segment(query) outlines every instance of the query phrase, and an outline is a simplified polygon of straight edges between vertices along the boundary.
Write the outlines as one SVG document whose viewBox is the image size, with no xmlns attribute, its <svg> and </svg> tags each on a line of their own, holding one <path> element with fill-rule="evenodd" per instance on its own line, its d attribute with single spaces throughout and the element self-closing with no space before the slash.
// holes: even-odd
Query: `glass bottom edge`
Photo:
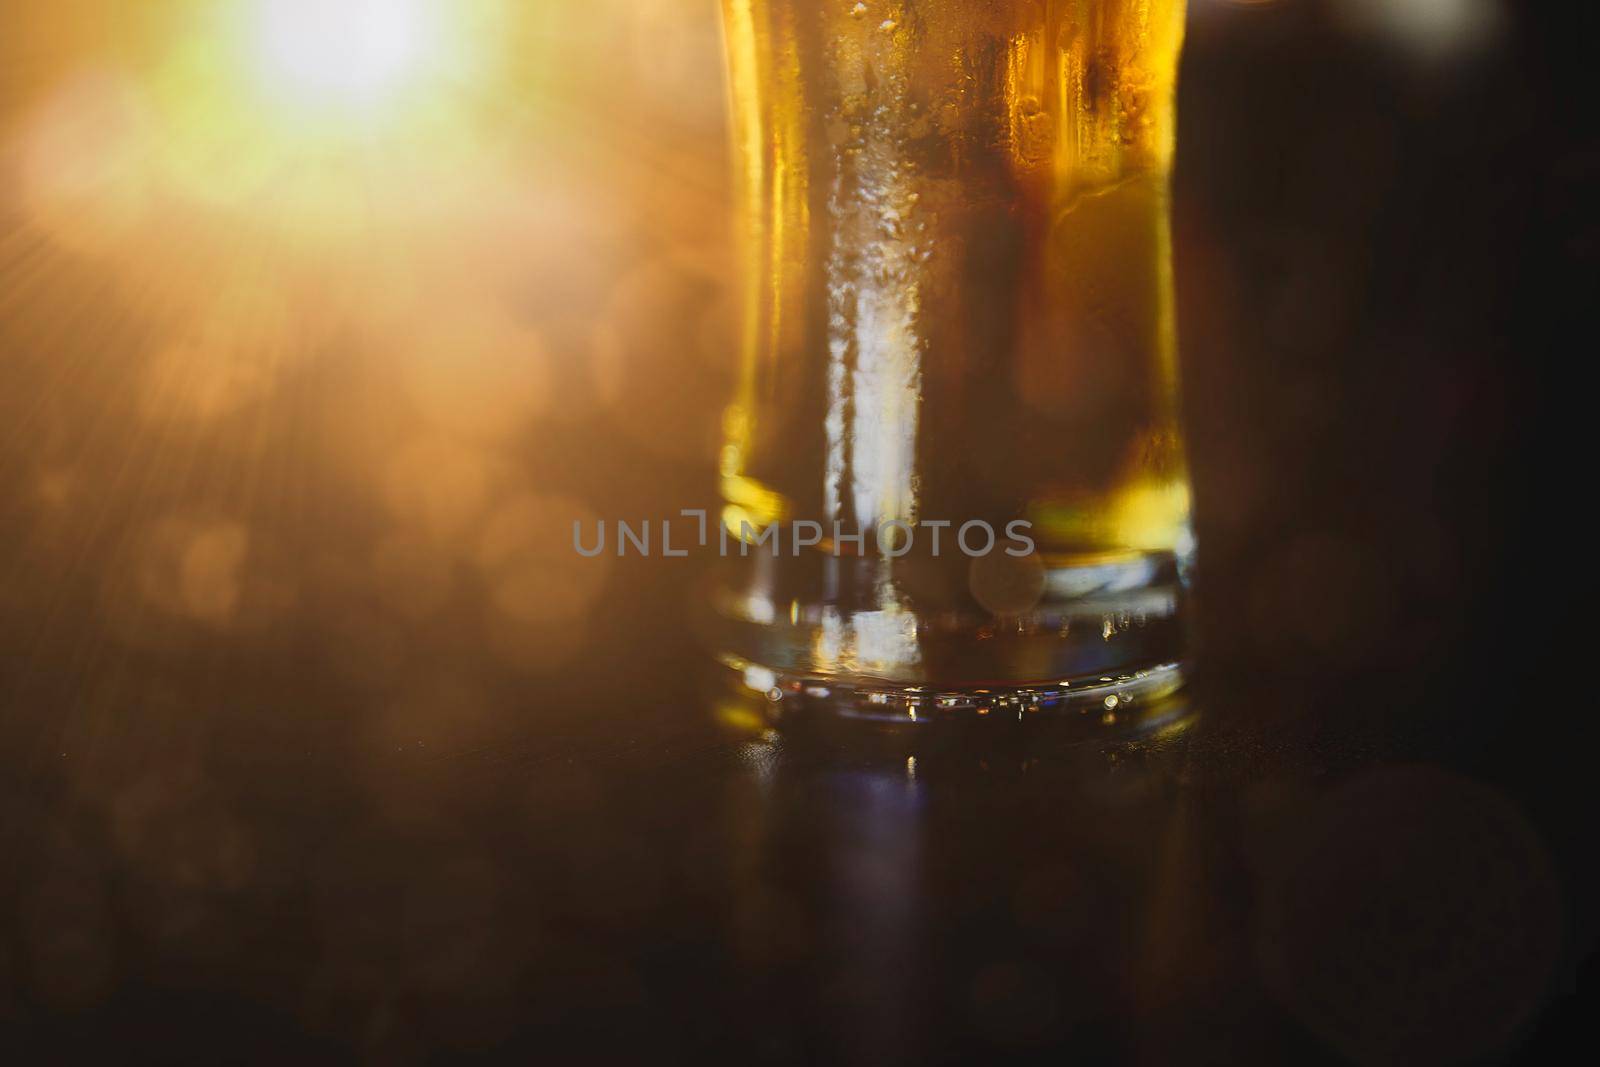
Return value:
<svg viewBox="0 0 1600 1067">
<path fill-rule="evenodd" d="M 1117 673 L 1050 680 L 971 686 L 913 685 L 872 678 L 811 675 L 775 669 L 731 655 L 717 657 L 729 673 L 729 681 L 747 697 L 759 703 L 764 718 L 778 726 L 816 720 L 850 720 L 868 723 L 920 726 L 938 723 L 1044 719 L 1071 719 L 1119 733 L 1157 728 L 1183 712 L 1177 697 L 1183 688 L 1188 666 L 1180 660 Z"/>
</svg>

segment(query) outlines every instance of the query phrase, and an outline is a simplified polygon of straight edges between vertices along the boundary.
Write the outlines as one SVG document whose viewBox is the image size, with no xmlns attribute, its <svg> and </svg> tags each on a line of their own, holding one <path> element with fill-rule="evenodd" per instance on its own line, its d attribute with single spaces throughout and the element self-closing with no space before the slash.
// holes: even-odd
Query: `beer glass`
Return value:
<svg viewBox="0 0 1600 1067">
<path fill-rule="evenodd" d="M 1180 422 L 1167 196 L 1184 0 L 723 0 L 744 267 L 740 386 L 726 411 L 720 472 L 724 558 L 710 598 L 720 658 L 781 714 L 802 709 L 904 721 L 1075 710 L 1110 718 L 1176 690 L 1182 675 L 1185 589 L 1193 548 Z"/>
</svg>

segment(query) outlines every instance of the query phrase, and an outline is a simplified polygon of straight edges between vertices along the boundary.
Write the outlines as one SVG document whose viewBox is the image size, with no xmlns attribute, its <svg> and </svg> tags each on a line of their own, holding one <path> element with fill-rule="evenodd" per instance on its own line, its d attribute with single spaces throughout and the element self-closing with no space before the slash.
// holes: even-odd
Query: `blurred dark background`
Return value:
<svg viewBox="0 0 1600 1067">
<path fill-rule="evenodd" d="M 472 0 L 409 117 L 349 144 L 335 117 L 265 121 L 210 36 L 227 2 L 74 3 L 0 7 L 0 1012 L 0 1046 L 21 1061 L 248 1062 L 687 1059 L 729 1050 L 760 1061 L 1509 1062 L 1581 1055 L 1595 993 L 1588 699 L 1562 654 L 1586 599 L 1563 535 L 1582 526 L 1583 317 L 1595 295 L 1596 117 L 1583 89 L 1595 15 L 1491 0 L 1192 0 L 1181 86 L 1176 225 L 1186 411 L 1196 485 L 1202 670 L 1185 730 L 1135 743 L 1060 744 L 1033 734 L 862 740 L 774 738 L 716 687 L 685 621 L 696 561 L 627 558 L 584 568 L 565 551 L 573 517 L 642 519 L 709 502 L 734 315 L 720 41 L 710 0 L 610 0 L 579 11 Z"/>
</svg>

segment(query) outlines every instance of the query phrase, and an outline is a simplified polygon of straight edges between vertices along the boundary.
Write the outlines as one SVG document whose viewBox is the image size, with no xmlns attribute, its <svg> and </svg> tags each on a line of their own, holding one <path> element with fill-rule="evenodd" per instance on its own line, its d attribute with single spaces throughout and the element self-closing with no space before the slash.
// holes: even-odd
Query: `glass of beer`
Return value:
<svg viewBox="0 0 1600 1067">
<path fill-rule="evenodd" d="M 725 414 L 720 473 L 723 557 L 709 600 L 720 659 L 781 718 L 800 711 L 906 721 L 1093 710 L 1096 721 L 1134 713 L 1179 688 L 1183 672 L 1185 591 L 1193 553 L 1188 482 L 1178 417 L 1176 336 L 1167 205 L 1184 0 L 723 0 L 744 262 L 740 384 Z"/>
</svg>

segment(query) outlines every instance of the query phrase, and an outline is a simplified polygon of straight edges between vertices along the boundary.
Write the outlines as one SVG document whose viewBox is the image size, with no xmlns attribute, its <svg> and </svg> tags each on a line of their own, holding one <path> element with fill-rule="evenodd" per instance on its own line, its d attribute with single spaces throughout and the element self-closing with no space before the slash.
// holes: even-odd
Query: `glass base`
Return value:
<svg viewBox="0 0 1600 1067">
<path fill-rule="evenodd" d="M 706 597 L 708 640 L 741 693 L 762 703 L 768 721 L 826 718 L 916 724 L 940 721 L 1069 716 L 1114 727 L 1176 693 L 1183 681 L 1185 584 L 1181 560 L 1171 554 L 1127 553 L 1113 559 L 1057 561 L 1053 567 L 1027 560 L 1012 574 L 987 561 L 934 561 L 947 569 L 944 574 L 918 563 L 774 558 L 731 560 Z"/>
<path fill-rule="evenodd" d="M 879 680 L 795 675 L 726 655 L 719 657 L 746 693 L 765 702 L 765 717 L 776 725 L 798 719 L 831 718 L 881 723 L 925 724 L 938 722 L 1013 719 L 1021 721 L 1039 715 L 1082 717 L 1105 728 L 1155 728 L 1175 709 L 1170 699 L 1182 688 L 1185 667 L 1180 663 L 1165 663 L 1127 673 L 1002 686 L 950 688 L 903 685 Z"/>
</svg>

